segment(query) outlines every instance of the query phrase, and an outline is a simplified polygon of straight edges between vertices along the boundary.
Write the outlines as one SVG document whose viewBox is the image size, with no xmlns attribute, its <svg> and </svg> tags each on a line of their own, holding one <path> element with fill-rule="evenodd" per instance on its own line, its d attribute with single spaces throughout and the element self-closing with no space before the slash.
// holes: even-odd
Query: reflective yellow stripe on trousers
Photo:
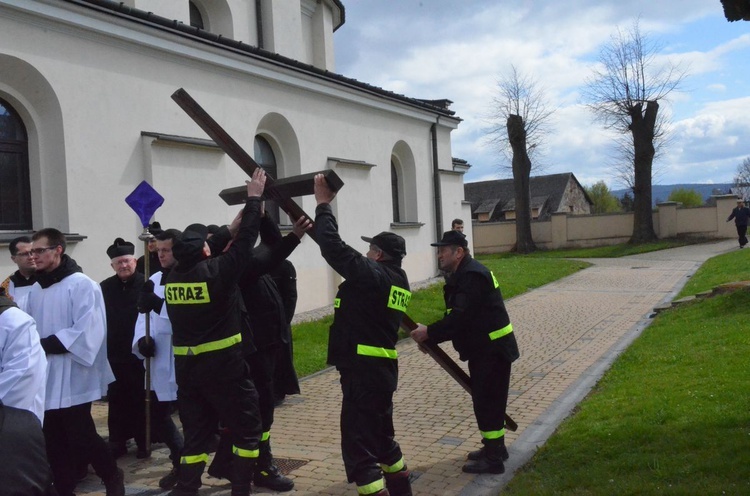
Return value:
<svg viewBox="0 0 750 496">
<path fill-rule="evenodd" d="M 219 340 L 201 344 L 196 346 L 173 346 L 173 352 L 175 356 L 192 356 L 207 352 L 216 351 L 230 347 L 242 341 L 241 335 L 239 333 L 233 336 Z"/>
</svg>

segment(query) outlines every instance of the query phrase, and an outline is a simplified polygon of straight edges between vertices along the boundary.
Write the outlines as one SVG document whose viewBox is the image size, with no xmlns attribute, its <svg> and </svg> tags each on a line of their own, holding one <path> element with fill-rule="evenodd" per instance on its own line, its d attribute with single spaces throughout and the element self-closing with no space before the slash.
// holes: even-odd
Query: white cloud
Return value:
<svg viewBox="0 0 750 496">
<path fill-rule="evenodd" d="M 750 46 L 750 34 L 723 19 L 720 3 L 701 0 L 682 0 L 676 10 L 673 3 L 647 0 L 544 2 L 540 0 L 464 0 L 359 0 L 347 3 L 347 23 L 336 33 L 339 69 L 345 75 L 415 98 L 447 98 L 455 102 L 451 108 L 464 120 L 452 136 L 453 155 L 468 160 L 473 166 L 466 178 L 467 182 L 498 176 L 498 154 L 487 146 L 483 136 L 497 78 L 512 64 L 525 73 L 532 75 L 546 89 L 551 105 L 559 107 L 544 159 L 549 172 L 573 171 L 584 185 L 603 180 L 611 186 L 614 180 L 611 168 L 611 137 L 580 103 L 580 92 L 603 43 L 608 42 L 617 25 L 626 31 L 639 13 L 641 29 L 663 43 L 664 50 L 659 59 L 682 63 L 691 71 L 681 90 L 670 95 L 671 105 L 662 105 L 663 112 L 674 115 L 674 143 L 659 161 L 664 172 L 660 182 L 722 182 L 731 177 L 738 157 L 750 155 L 747 118 L 750 113 L 750 102 L 740 97 L 746 92 L 750 69 L 746 69 Z"/>
</svg>

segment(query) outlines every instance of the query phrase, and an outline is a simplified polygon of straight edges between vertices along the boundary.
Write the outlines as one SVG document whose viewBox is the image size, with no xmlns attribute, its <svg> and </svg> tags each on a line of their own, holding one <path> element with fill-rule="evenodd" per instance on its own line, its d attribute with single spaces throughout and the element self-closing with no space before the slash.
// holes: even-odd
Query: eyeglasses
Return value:
<svg viewBox="0 0 750 496">
<path fill-rule="evenodd" d="M 31 255 L 35 255 L 38 256 L 44 253 L 45 251 L 52 250 L 56 249 L 59 245 L 55 245 L 55 246 L 46 247 L 42 248 L 35 248 L 30 250 L 29 252 Z"/>
<path fill-rule="evenodd" d="M 20 252 L 15 254 L 14 257 L 23 258 L 27 258 L 31 256 L 32 255 L 31 251 L 26 251 L 28 252 Z"/>
</svg>

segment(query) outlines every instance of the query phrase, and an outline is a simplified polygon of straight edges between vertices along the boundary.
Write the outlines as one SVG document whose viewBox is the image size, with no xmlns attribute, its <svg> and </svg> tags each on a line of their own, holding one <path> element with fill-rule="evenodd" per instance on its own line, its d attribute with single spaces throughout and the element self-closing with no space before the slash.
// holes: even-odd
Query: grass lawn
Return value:
<svg viewBox="0 0 750 496">
<path fill-rule="evenodd" d="M 499 282 L 504 298 L 508 299 L 529 290 L 543 285 L 573 273 L 587 266 L 584 262 L 554 258 L 548 259 L 536 257 L 532 258 L 520 256 L 497 258 L 485 258 L 480 256 L 478 259 L 493 271 Z M 293 325 L 294 353 L 294 362 L 298 375 L 302 377 L 324 369 L 326 365 L 328 330 L 332 322 L 332 315 L 321 320 Z M 431 323 L 441 318 L 445 308 L 443 300 L 442 285 L 441 283 L 419 291 L 415 291 L 409 306 L 409 315 L 417 322 Z"/>
<path fill-rule="evenodd" d="M 750 494 L 750 394 L 748 390 L 748 357 L 750 350 L 750 292 L 740 292 L 697 301 L 662 313 L 616 362 L 587 398 L 509 484 L 502 494 L 535 495 L 597 495 L 630 494 L 636 495 Z M 691 280 L 695 293 L 718 284 L 736 280 L 739 272 L 749 275 L 737 263 L 747 266 L 744 250 L 716 257 L 702 267 Z"/>
</svg>

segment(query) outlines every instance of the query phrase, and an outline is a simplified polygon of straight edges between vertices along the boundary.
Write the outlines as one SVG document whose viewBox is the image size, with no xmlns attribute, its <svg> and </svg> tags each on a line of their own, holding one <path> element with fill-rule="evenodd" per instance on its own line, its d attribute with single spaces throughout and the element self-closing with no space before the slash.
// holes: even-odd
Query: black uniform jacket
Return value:
<svg viewBox="0 0 750 496">
<path fill-rule="evenodd" d="M 410 298 L 408 278 L 400 265 L 400 261 L 378 262 L 370 260 L 343 242 L 338 233 L 336 220 L 328 204 L 320 204 L 316 210 L 315 230 L 322 255 L 330 266 L 346 280 L 339 287 L 334 304 L 334 320 L 329 332 L 328 363 L 342 370 L 352 371 L 367 381 L 370 388 L 385 391 L 396 391 L 398 376 L 398 367 L 395 353 L 399 324 Z M 378 356 L 379 352 L 384 352 L 385 356 Z"/>
<path fill-rule="evenodd" d="M 106 310 L 107 324 L 107 345 L 108 359 L 110 363 L 126 363 L 139 360 L 132 352 L 132 346 L 135 324 L 138 316 L 137 305 L 137 299 L 145 281 L 144 275 L 136 271 L 131 278 L 124 282 L 116 275 L 111 276 L 100 283 Z"/>
<path fill-rule="evenodd" d="M 481 354 L 498 353 L 510 362 L 515 361 L 520 355 L 513 331 L 498 338 L 492 333 L 506 329 L 510 321 L 498 284 L 493 274 L 484 266 L 468 255 L 462 261 L 455 273 L 448 276 L 444 288 L 444 298 L 447 312 L 443 319 L 428 326 L 428 337 L 438 343 L 450 340 L 463 362 Z"/>
<path fill-rule="evenodd" d="M 246 203 L 239 231 L 233 243 L 226 252 L 218 256 L 187 265 L 179 263 L 168 273 L 165 289 L 165 297 L 168 313 L 173 329 L 173 346 L 195 346 L 225 339 L 241 333 L 241 297 L 237 284 L 239 276 L 247 266 L 251 246 L 255 243 L 258 234 L 260 201 L 258 198 L 249 198 Z"/>
<path fill-rule="evenodd" d="M 261 219 L 260 226 L 261 245 L 252 250 L 250 263 L 240 278 L 239 285 L 247 312 L 254 342 L 256 349 L 262 349 L 288 341 L 290 332 L 287 322 L 282 298 L 274 281 L 268 273 L 285 260 L 300 243 L 300 239 L 292 232 L 283 238 L 278 227 L 273 220 L 266 216 Z"/>
</svg>

